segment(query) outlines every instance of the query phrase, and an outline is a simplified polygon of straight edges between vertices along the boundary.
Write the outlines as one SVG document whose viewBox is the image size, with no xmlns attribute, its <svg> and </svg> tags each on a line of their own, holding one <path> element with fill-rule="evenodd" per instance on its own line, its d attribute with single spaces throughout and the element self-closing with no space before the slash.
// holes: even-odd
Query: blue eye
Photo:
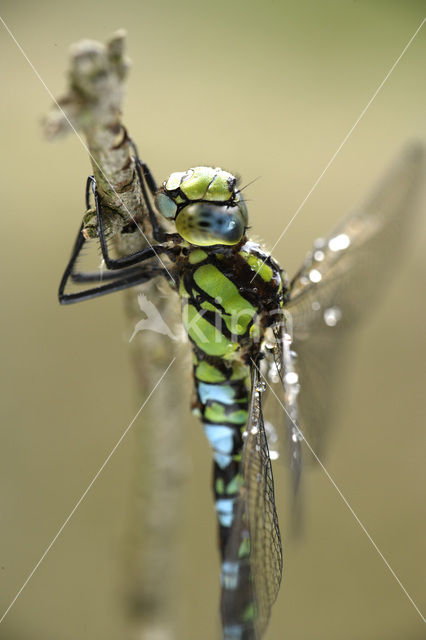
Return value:
<svg viewBox="0 0 426 640">
<path fill-rule="evenodd" d="M 192 244 L 203 246 L 208 246 L 217 244 L 228 245 L 238 244 L 244 235 L 245 225 L 244 217 L 239 206 L 231 207 L 223 206 L 203 202 L 199 202 L 188 205 L 180 210 L 176 218 L 176 228 L 179 234 L 186 240 Z"/>
</svg>

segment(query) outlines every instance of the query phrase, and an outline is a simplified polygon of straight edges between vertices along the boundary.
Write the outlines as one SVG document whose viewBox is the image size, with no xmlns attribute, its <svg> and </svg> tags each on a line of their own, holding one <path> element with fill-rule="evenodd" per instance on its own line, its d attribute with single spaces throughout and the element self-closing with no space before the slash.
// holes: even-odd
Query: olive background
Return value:
<svg viewBox="0 0 426 640">
<path fill-rule="evenodd" d="M 37 2 L 3 0 L 1 15 L 55 97 L 64 91 L 69 45 L 85 36 L 103 41 L 120 26 L 128 30 L 128 51 L 131 61 L 123 119 L 159 182 L 171 172 L 199 164 L 219 165 L 242 176 L 243 184 L 259 177 L 246 191 L 253 233 L 271 247 L 331 158 L 423 18 L 425 3 L 388 1 L 214 2 L 173 1 Z M 75 134 L 51 145 L 42 138 L 40 121 L 52 98 L 0 23 L 1 113 L 1 324 L 0 567 L 0 607 L 5 610 L 136 411 L 136 396 L 127 349 L 128 333 L 119 294 L 81 305 L 61 309 L 55 295 L 81 217 L 84 180 L 91 168 L 86 153 Z M 328 447 L 324 465 L 418 606 L 425 606 L 425 501 L 424 358 L 425 223 L 423 210 L 406 256 L 379 304 L 358 332 L 347 368 L 348 379 L 339 424 Z M 285 577 L 265 639 L 305 640 L 419 640 L 425 635 L 422 620 L 320 467 L 307 472 L 305 534 L 297 541 L 287 532 L 288 479 L 281 465 L 275 465 L 276 489 L 285 548 Z M 129 433 L 0 626 L 1 640 L 125 639 L 126 627 L 117 586 L 134 441 Z M 291 275 L 297 269 L 316 236 L 328 232 L 344 213 L 360 202 L 408 139 L 425 137 L 425 82 L 426 26 L 423 27 L 273 252 Z M 218 561 L 210 481 L 210 453 L 199 423 L 188 413 L 184 526 L 179 545 L 180 578 L 176 589 L 177 639 L 218 639 Z"/>
</svg>

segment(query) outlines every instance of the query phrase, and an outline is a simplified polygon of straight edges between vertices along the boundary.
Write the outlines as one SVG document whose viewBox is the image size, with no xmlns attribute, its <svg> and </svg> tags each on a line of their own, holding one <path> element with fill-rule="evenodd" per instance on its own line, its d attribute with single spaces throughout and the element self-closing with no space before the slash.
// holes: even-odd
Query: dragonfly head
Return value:
<svg viewBox="0 0 426 640">
<path fill-rule="evenodd" d="M 248 224 L 247 209 L 243 198 L 236 186 L 237 180 L 233 175 L 218 168 L 200 166 L 184 172 L 176 172 L 171 174 L 157 193 L 155 199 L 157 209 L 164 217 L 175 221 L 176 229 L 183 239 L 195 245 L 201 246 L 222 245 L 234 245 L 239 243 L 243 237 Z"/>
</svg>

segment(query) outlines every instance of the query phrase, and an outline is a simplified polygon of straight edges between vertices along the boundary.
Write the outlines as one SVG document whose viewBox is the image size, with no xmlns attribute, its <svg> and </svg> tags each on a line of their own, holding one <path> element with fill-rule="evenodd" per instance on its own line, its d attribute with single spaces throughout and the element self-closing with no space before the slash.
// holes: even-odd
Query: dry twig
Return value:
<svg viewBox="0 0 426 640">
<path fill-rule="evenodd" d="M 182 391 L 182 372 L 176 361 L 149 401 L 135 425 L 136 468 L 130 528 L 125 590 L 132 613 L 136 615 L 137 638 L 172 639 L 172 579 L 176 553 L 176 542 L 182 480 L 182 428 L 186 413 L 186 398 Z M 49 139 L 55 139 L 74 129 L 82 133 L 85 139 L 103 206 L 116 222 L 116 232 L 130 216 L 137 220 L 145 235 L 139 231 L 121 236 L 117 251 L 123 255 L 142 249 L 148 241 L 154 243 L 135 168 L 129 137 L 121 121 L 121 106 L 129 63 L 124 54 L 125 32 L 119 31 L 104 45 L 94 41 L 84 40 L 72 46 L 68 92 L 52 109 L 44 121 L 44 131 Z M 138 333 L 130 343 L 141 400 L 149 394 L 168 366 L 176 351 L 176 345 L 166 336 L 149 331 Z M 164 320 L 172 327 L 178 313 L 176 296 L 160 294 L 157 282 L 143 286 L 145 295 L 154 302 Z M 131 329 L 141 317 L 134 289 L 126 292 L 126 313 Z"/>
</svg>

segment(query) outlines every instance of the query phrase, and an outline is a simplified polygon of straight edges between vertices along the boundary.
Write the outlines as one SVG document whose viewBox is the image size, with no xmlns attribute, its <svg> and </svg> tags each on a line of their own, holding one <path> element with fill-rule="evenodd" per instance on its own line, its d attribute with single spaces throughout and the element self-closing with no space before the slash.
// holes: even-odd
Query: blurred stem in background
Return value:
<svg viewBox="0 0 426 640">
<path fill-rule="evenodd" d="M 176 562 L 183 475 L 182 429 L 186 412 L 186 395 L 181 393 L 183 375 L 178 362 L 174 362 L 164 379 L 152 395 L 133 427 L 135 442 L 135 472 L 131 502 L 124 588 L 127 610 L 132 621 L 132 636 L 139 639 L 169 640 L 174 637 L 173 587 Z M 72 46 L 68 92 L 53 108 L 44 121 L 44 130 L 49 140 L 74 130 L 83 132 L 102 204 L 120 228 L 129 217 L 136 218 L 145 233 L 120 234 L 120 244 L 114 243 L 118 256 L 138 251 L 147 245 L 147 239 L 154 243 L 137 176 L 129 137 L 120 119 L 125 79 L 130 65 L 124 55 L 125 33 L 119 30 L 105 45 L 94 41 L 84 40 Z M 139 393 L 139 406 L 153 389 L 172 360 L 177 350 L 176 344 L 167 336 L 149 331 L 139 331 L 130 344 Z M 143 287 L 148 300 L 154 300 L 157 309 L 169 327 L 179 314 L 177 296 L 162 295 L 157 282 L 153 281 Z M 134 289 L 125 291 L 125 309 L 130 331 L 142 317 Z M 124 406 L 123 415 L 129 415 Z"/>
</svg>

